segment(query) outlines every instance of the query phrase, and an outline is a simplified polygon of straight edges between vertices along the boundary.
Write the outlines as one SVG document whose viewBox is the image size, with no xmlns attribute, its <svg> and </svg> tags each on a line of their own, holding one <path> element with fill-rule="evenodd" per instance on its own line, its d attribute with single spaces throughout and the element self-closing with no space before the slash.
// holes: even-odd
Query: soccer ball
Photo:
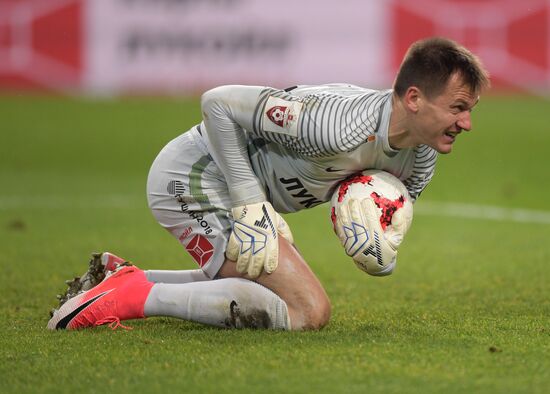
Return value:
<svg viewBox="0 0 550 394">
<path fill-rule="evenodd" d="M 413 212 L 413 205 L 407 189 L 399 179 L 387 172 L 379 170 L 367 170 L 348 178 L 341 182 L 335 191 L 331 199 L 331 218 L 334 230 L 338 236 L 348 255 L 351 256 L 358 268 L 372 275 L 381 276 L 390 274 L 395 266 L 397 250 L 412 222 Z M 359 204 L 349 205 L 351 200 L 359 201 Z"/>
</svg>

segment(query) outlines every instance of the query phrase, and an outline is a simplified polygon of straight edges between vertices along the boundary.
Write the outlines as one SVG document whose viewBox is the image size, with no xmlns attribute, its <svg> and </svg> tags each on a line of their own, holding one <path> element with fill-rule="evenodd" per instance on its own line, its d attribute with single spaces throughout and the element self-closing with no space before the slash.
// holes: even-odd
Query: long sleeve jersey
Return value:
<svg viewBox="0 0 550 394">
<path fill-rule="evenodd" d="M 224 86 L 205 93 L 202 100 L 203 122 L 199 127 L 209 151 L 225 176 L 234 206 L 269 200 L 277 211 L 284 213 L 310 208 L 329 200 L 338 184 L 347 177 L 366 169 L 379 169 L 389 172 L 403 181 L 413 200 L 417 198 L 433 176 L 437 152 L 426 145 L 397 150 L 391 148 L 388 139 L 389 122 L 392 110 L 392 90 L 377 91 L 346 84 L 331 84 L 315 86 L 303 86 L 282 90 L 266 87 L 242 86 Z"/>
</svg>

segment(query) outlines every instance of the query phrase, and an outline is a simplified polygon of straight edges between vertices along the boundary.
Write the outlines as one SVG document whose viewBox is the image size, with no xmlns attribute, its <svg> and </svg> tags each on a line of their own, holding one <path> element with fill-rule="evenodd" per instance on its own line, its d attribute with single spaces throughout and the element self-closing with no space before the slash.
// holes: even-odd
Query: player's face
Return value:
<svg viewBox="0 0 550 394">
<path fill-rule="evenodd" d="M 459 134 L 463 131 L 470 131 L 472 127 L 471 116 L 471 111 L 478 100 L 478 96 L 468 86 L 464 84 L 459 74 L 454 74 L 449 80 L 445 90 L 439 95 L 433 98 L 429 99 L 425 97 L 419 112 L 417 128 L 421 139 L 421 143 L 426 144 L 441 153 L 447 153 L 451 152 L 453 144 Z"/>
</svg>

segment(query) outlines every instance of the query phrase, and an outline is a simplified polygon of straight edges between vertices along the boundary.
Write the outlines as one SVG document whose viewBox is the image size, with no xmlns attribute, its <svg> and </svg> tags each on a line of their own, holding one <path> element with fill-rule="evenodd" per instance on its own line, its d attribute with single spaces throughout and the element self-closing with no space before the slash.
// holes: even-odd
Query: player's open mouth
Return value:
<svg viewBox="0 0 550 394">
<path fill-rule="evenodd" d="M 444 135 L 449 138 L 450 138 L 453 143 L 458 133 L 449 132 L 445 132 Z"/>
</svg>

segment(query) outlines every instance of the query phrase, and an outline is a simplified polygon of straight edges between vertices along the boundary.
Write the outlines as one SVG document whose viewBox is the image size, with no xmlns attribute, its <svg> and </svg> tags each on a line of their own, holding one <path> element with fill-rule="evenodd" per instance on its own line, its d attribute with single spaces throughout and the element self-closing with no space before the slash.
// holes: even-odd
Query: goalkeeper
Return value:
<svg viewBox="0 0 550 394">
<path fill-rule="evenodd" d="M 279 329 L 320 329 L 330 319 L 330 302 L 322 286 L 294 245 L 291 231 L 279 213 L 290 213 L 326 202 L 342 180 L 365 169 L 381 169 L 401 179 L 414 201 L 432 178 L 437 154 L 450 152 L 457 135 L 472 128 L 470 113 L 483 89 L 489 86 L 488 75 L 477 58 L 465 48 L 448 39 L 434 38 L 414 43 L 407 53 L 398 73 L 392 90 L 378 91 L 345 84 L 293 87 L 283 90 L 267 87 L 245 86 L 224 86 L 207 91 L 202 98 L 203 122 L 176 138 L 163 148 L 152 165 L 147 182 L 148 201 L 154 216 L 189 252 L 200 268 L 187 271 L 143 271 L 134 266 L 120 267 L 96 287 L 69 300 L 53 316 L 47 327 L 72 329 L 149 316 L 171 316 L 222 327 L 249 327 Z M 107 261 L 115 256 L 103 254 L 105 270 L 114 269 Z M 392 247 L 386 241 L 380 247 Z"/>
</svg>

